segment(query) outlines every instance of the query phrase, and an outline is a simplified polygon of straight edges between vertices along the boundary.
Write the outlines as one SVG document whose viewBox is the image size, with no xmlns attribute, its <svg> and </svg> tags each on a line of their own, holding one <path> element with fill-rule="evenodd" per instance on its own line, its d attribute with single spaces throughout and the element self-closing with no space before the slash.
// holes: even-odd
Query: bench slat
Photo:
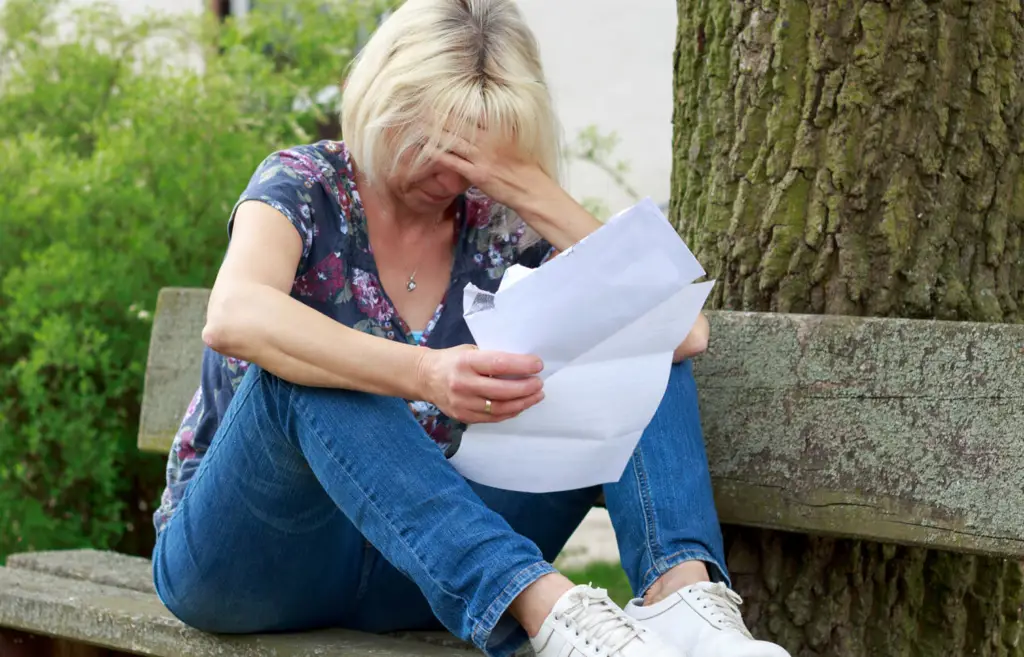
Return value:
<svg viewBox="0 0 1024 657">
<path fill-rule="evenodd" d="M 188 288 L 165 288 L 159 293 L 152 329 L 145 376 L 143 402 L 141 407 L 138 446 L 144 452 L 167 452 L 186 409 L 198 386 L 203 348 L 202 331 L 205 321 L 209 290 Z"/>
<path fill-rule="evenodd" d="M 931 321 L 725 312 L 714 313 L 712 349 L 696 363 L 703 419 L 720 514 L 724 522 L 1009 556 L 1024 554 L 1024 326 Z"/>
<path fill-rule="evenodd" d="M 8 557 L 6 565 L 10 569 L 29 570 L 69 579 L 79 580 L 147 593 L 155 594 L 151 561 L 145 558 L 112 552 L 88 549 L 43 551 L 13 554 Z"/>
<path fill-rule="evenodd" d="M 155 595 L 81 580 L 67 579 L 35 571 L 0 567 L 0 627 L 11 628 L 39 635 L 54 636 L 140 655 L 156 657 L 178 657 L 183 654 L 198 657 L 309 657 L 328 655 L 343 657 L 465 657 L 465 650 L 422 642 L 337 630 L 292 634 L 222 637 L 203 633 L 185 626 L 166 610 Z"/>
<path fill-rule="evenodd" d="M 712 327 L 711 349 L 696 361 L 702 415 L 720 517 L 728 523 L 921 545 L 1011 557 L 1024 557 L 1024 326 L 914 320 L 726 312 L 708 312 Z M 140 449 L 166 451 L 197 384 L 202 343 L 200 335 L 208 291 L 189 289 L 162 290 L 154 324 L 139 439 Z"/>
</svg>

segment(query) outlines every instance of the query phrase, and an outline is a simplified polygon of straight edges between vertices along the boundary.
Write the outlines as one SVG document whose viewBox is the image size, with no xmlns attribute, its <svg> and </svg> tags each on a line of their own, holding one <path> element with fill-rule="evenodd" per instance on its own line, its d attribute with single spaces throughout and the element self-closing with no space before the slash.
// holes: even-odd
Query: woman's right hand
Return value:
<svg viewBox="0 0 1024 657">
<path fill-rule="evenodd" d="M 543 368 L 541 360 L 534 356 L 479 350 L 470 344 L 457 347 L 425 351 L 420 367 L 420 378 L 424 391 L 424 400 L 434 404 L 449 417 L 469 424 L 502 421 L 513 417 L 544 399 L 542 380 L 537 376 Z"/>
</svg>

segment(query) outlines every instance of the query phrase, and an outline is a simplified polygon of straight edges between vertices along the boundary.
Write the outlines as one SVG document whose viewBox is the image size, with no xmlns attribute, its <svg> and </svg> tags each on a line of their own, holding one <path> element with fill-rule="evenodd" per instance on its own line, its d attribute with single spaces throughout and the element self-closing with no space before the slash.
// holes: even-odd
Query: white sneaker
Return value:
<svg viewBox="0 0 1024 657">
<path fill-rule="evenodd" d="M 754 639 L 744 624 L 739 610 L 742 600 L 739 595 L 721 583 L 701 582 L 676 592 L 654 605 L 642 606 L 642 599 L 628 603 L 625 612 L 644 626 L 656 632 L 687 657 L 790 657 L 788 652 L 776 644 Z"/>
<path fill-rule="evenodd" d="M 588 586 L 578 586 L 563 594 L 545 620 L 538 634 L 530 640 L 536 657 L 679 657 L 678 651 L 651 632 L 641 626 L 610 600 L 605 590 L 592 588 Z"/>
</svg>

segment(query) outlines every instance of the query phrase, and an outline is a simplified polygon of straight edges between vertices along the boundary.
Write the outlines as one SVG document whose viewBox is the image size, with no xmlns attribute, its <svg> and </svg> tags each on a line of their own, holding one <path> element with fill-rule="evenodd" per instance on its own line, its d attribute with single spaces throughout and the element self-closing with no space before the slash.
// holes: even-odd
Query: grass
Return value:
<svg viewBox="0 0 1024 657">
<path fill-rule="evenodd" d="M 619 605 L 624 606 L 633 596 L 628 580 L 620 565 L 612 563 L 592 563 L 581 569 L 565 571 L 564 575 L 577 584 L 589 584 L 595 587 L 607 589 L 611 599 Z"/>
</svg>

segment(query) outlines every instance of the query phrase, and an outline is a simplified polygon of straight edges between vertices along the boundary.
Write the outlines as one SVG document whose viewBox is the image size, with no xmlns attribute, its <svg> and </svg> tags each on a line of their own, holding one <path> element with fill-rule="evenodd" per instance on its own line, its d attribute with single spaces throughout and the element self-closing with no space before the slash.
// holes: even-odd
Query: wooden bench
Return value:
<svg viewBox="0 0 1024 657">
<path fill-rule="evenodd" d="M 1024 326 L 731 312 L 712 312 L 712 348 L 696 362 L 704 425 L 719 511 L 722 522 L 1020 558 L 1024 552 Z M 464 655 L 464 645 L 445 635 L 378 637 L 343 631 L 233 638 L 214 637 L 184 627 L 163 608 L 153 593 L 147 560 L 92 550 L 15 555 L 0 572 L 0 626 L 55 639 L 32 639 L 55 655 L 89 657 L 115 654 L 85 645 L 144 655 L 371 655 Z M 139 449 L 165 453 L 197 384 L 207 290 L 166 288 L 160 294 L 152 333 L 139 434 Z"/>
</svg>

